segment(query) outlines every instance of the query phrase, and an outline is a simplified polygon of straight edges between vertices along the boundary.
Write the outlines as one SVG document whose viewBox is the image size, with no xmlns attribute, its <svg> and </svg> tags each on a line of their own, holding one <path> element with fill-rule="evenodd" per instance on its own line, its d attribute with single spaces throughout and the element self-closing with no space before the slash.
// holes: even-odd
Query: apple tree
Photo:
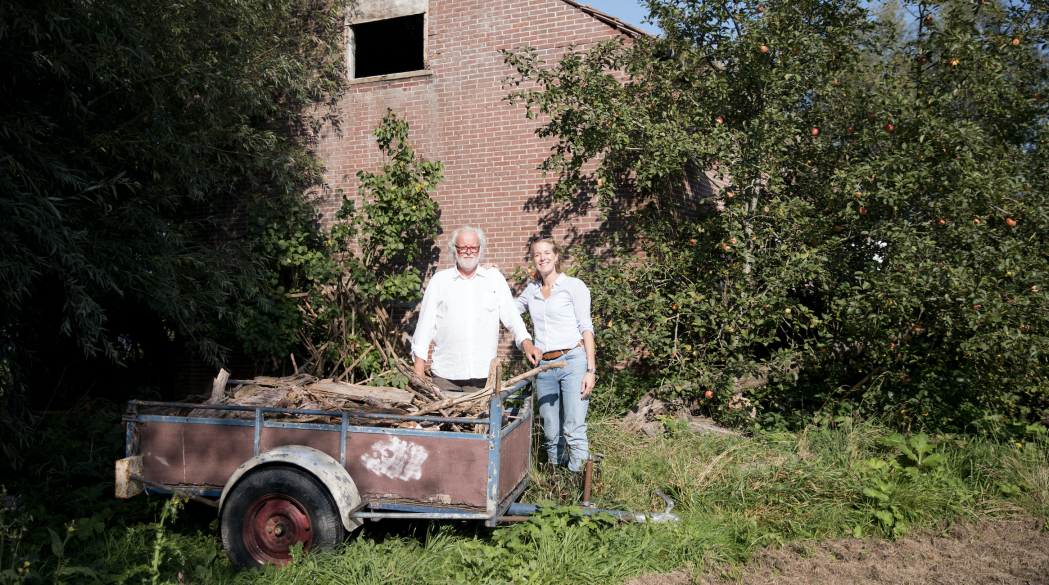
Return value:
<svg viewBox="0 0 1049 585">
<path fill-rule="evenodd" d="M 596 196 L 606 210 L 624 213 L 631 228 L 604 242 L 591 258 L 589 277 L 606 367 L 632 359 L 697 394 L 713 389 L 710 408 L 724 418 L 756 408 L 760 425 L 779 425 L 816 416 L 832 424 L 876 415 L 898 423 L 960 428 L 974 422 L 1004 431 L 1041 416 L 1049 404 L 1046 358 L 1049 306 L 1045 288 L 1049 249 L 1045 154 L 1046 3 L 943 2 L 899 3 L 893 11 L 837 1 L 692 3 L 651 0 L 651 17 L 665 30 L 664 36 L 609 42 L 546 65 L 529 49 L 508 53 L 510 99 L 545 121 L 537 132 L 556 141 L 543 168 L 558 177 L 556 192 L 562 199 Z M 713 181 L 718 192 L 697 202 L 686 188 Z"/>
</svg>

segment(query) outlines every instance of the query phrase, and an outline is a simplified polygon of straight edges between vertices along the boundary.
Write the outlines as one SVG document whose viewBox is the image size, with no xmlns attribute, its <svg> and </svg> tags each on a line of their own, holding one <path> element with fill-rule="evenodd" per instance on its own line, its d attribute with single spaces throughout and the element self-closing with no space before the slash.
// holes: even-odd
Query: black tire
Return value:
<svg viewBox="0 0 1049 585">
<path fill-rule="evenodd" d="M 229 494 L 224 504 L 220 523 L 222 540 L 226 552 L 233 565 L 238 568 L 257 568 L 270 561 L 281 567 L 291 561 L 290 547 L 299 542 L 304 542 L 304 551 L 319 551 L 327 549 L 344 539 L 345 533 L 337 506 L 326 487 L 310 474 L 297 468 L 279 465 L 263 467 L 252 471 L 240 480 Z"/>
</svg>

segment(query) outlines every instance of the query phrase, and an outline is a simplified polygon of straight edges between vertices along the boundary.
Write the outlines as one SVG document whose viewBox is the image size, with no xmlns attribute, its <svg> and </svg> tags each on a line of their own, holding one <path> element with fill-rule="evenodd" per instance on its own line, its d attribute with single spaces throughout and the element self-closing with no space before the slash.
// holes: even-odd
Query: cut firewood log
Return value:
<svg viewBox="0 0 1049 585">
<path fill-rule="evenodd" d="M 346 398 L 361 401 L 366 397 L 392 404 L 411 404 L 414 397 L 412 393 L 401 389 L 385 387 L 373 387 L 331 382 L 325 383 L 317 382 L 304 387 L 313 392 L 322 392 L 339 395 Z"/>
<path fill-rule="evenodd" d="M 490 361 L 489 372 L 485 387 L 486 390 L 494 388 L 498 384 L 501 377 L 502 366 L 501 361 L 497 356 Z"/>
<path fill-rule="evenodd" d="M 234 392 L 233 400 L 236 400 L 250 396 L 264 389 L 264 386 L 257 384 L 248 384 L 240 387 Z"/>
<path fill-rule="evenodd" d="M 413 386 L 416 390 L 429 394 L 439 400 L 447 400 L 448 396 L 430 379 L 423 376 L 419 376 L 404 360 L 398 358 L 396 364 L 398 369 L 409 381 L 409 385 Z"/>
<path fill-rule="evenodd" d="M 214 380 L 209 403 L 213 405 L 220 404 L 224 396 L 226 384 L 230 376 L 230 373 L 224 369 L 220 369 L 220 371 Z"/>
</svg>

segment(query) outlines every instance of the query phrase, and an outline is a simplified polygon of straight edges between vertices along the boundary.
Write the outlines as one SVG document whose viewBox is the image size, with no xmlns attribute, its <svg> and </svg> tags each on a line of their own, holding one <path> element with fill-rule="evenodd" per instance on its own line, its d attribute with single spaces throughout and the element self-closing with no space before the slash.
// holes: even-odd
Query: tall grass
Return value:
<svg viewBox="0 0 1049 585">
<path fill-rule="evenodd" d="M 162 580 L 174 580 L 181 570 L 185 581 L 201 583 L 321 583 L 344 584 L 397 583 L 615 583 L 644 573 L 746 560 L 756 549 L 800 539 L 819 540 L 867 533 L 891 537 L 942 521 L 1027 513 L 1049 521 L 1049 463 L 1046 443 L 1019 445 L 969 437 L 931 437 L 931 453 L 943 454 L 934 464 L 915 466 L 891 440 L 892 431 L 876 424 L 858 424 L 840 428 L 809 428 L 799 433 L 737 438 L 670 432 L 654 440 L 623 434 L 613 418 L 591 424 L 592 449 L 607 455 L 591 498 L 602 508 L 661 512 L 665 505 L 653 492 L 659 488 L 675 500 L 682 522 L 664 525 L 615 524 L 601 519 L 583 519 L 551 508 L 526 523 L 490 530 L 475 522 L 422 523 L 385 521 L 368 525 L 323 559 L 309 554 L 284 569 L 267 568 L 252 572 L 233 572 L 220 550 L 213 528 L 181 529 L 166 546 L 172 547 L 162 568 Z M 522 500 L 566 506 L 579 502 L 580 490 L 562 475 L 552 475 L 537 463 L 532 470 L 533 483 Z M 141 534 L 110 529 L 105 561 L 112 573 L 149 557 L 156 543 Z"/>
</svg>

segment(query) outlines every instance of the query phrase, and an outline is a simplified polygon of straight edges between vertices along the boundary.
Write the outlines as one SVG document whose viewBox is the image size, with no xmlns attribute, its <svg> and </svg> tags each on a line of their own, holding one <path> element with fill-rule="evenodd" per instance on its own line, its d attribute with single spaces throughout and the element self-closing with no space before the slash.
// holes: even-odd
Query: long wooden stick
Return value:
<svg viewBox="0 0 1049 585">
<path fill-rule="evenodd" d="M 561 369 L 567 366 L 567 360 L 561 360 L 557 362 L 553 362 L 536 368 L 518 376 L 512 378 L 503 384 L 503 388 L 511 387 L 521 381 L 525 379 L 533 377 L 539 373 L 553 368 Z"/>
<path fill-rule="evenodd" d="M 346 368 L 342 375 L 337 380 L 340 381 L 356 367 L 359 362 L 373 349 L 373 346 L 368 346 L 365 350 L 350 366 Z"/>
<path fill-rule="evenodd" d="M 495 388 L 487 388 L 468 395 L 433 403 L 422 408 L 418 412 L 412 414 L 418 416 L 441 409 L 478 399 L 494 393 Z M 502 389 L 506 389 L 523 380 L 534 376 L 537 374 L 550 369 L 560 369 L 565 367 L 569 364 L 566 360 L 562 360 L 541 366 L 514 378 L 503 384 Z"/>
</svg>

